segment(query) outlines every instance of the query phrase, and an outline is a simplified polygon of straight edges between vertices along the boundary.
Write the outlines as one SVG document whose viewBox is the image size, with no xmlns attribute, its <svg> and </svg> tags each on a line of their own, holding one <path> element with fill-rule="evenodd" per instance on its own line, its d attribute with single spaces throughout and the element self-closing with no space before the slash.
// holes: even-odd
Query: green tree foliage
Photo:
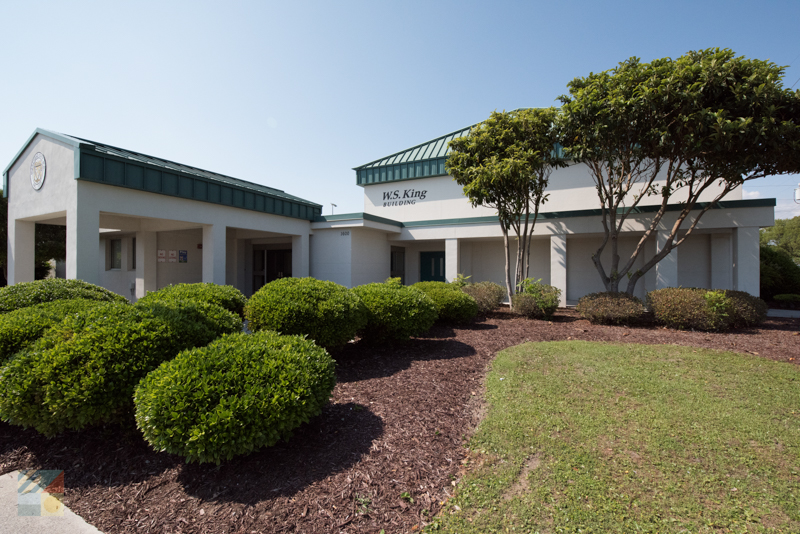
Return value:
<svg viewBox="0 0 800 534">
<path fill-rule="evenodd" d="M 528 277 L 530 242 L 540 205 L 547 200 L 546 189 L 552 169 L 565 165 L 555 148 L 556 136 L 553 124 L 557 111 L 553 108 L 541 109 L 527 109 L 501 113 L 493 112 L 490 118 L 473 128 L 470 134 L 450 142 L 451 153 L 446 163 L 447 171 L 463 189 L 472 206 L 487 206 L 497 210 L 505 245 L 506 287 L 509 296 L 520 282 Z M 514 232 L 518 244 L 514 279 L 512 284 L 509 236 L 510 229 Z"/>
<path fill-rule="evenodd" d="M 587 164 L 601 204 L 604 239 L 592 258 L 607 291 L 618 292 L 620 279 L 629 278 L 625 291 L 631 295 L 639 279 L 692 234 L 702 216 L 726 195 L 749 179 L 800 172 L 800 92 L 782 88 L 784 68 L 767 61 L 737 57 L 731 50 L 709 49 L 688 53 L 677 59 L 663 58 L 645 64 L 633 57 L 611 70 L 576 79 L 568 84 L 570 95 L 561 97 L 563 105 L 559 120 L 561 138 L 570 159 Z M 630 257 L 622 258 L 618 241 L 631 215 L 648 196 L 656 196 L 658 208 Z M 635 270 L 636 259 L 643 253 L 645 243 L 661 227 L 666 227 L 668 234 L 665 245 Z M 664 220 L 668 205 L 679 205 L 675 219 Z M 701 194 L 713 201 L 698 205 Z M 607 261 L 600 256 L 608 247 Z"/>
<path fill-rule="evenodd" d="M 761 229 L 760 239 L 761 245 L 772 245 L 786 252 L 793 258 L 796 263 L 800 264 L 800 215 L 791 219 L 776 219 L 773 227 Z"/>
</svg>

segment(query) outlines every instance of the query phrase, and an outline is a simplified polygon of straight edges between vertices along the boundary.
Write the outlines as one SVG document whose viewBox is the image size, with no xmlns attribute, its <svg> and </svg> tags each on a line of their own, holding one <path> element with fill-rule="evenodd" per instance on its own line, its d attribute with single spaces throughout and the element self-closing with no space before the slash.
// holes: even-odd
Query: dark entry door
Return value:
<svg viewBox="0 0 800 534">
<path fill-rule="evenodd" d="M 292 252 L 290 248 L 285 250 L 253 250 L 253 292 L 257 291 L 265 284 L 279 278 L 288 277 L 292 277 Z"/>
<path fill-rule="evenodd" d="M 445 252 L 420 252 L 420 281 L 446 281 L 445 272 Z"/>
</svg>

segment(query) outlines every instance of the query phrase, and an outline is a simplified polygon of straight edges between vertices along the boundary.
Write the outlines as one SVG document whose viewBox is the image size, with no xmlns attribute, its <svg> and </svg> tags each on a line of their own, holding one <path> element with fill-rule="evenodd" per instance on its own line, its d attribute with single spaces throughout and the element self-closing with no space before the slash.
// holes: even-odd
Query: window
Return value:
<svg viewBox="0 0 800 534">
<path fill-rule="evenodd" d="M 122 263 L 122 239 L 113 239 L 109 241 L 109 269 L 121 269 Z"/>
</svg>

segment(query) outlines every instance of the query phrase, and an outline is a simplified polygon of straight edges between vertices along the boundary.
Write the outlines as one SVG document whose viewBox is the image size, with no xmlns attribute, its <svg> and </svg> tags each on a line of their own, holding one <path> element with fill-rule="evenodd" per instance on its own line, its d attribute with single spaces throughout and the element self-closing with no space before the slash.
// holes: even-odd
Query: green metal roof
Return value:
<svg viewBox="0 0 800 534">
<path fill-rule="evenodd" d="M 442 136 L 432 140 L 380 159 L 354 168 L 357 174 L 357 185 L 364 185 L 446 175 L 444 164 L 450 149 L 448 145 L 450 141 L 468 134 L 473 125 Z"/>
<path fill-rule="evenodd" d="M 73 136 L 37 129 L 6 169 L 4 177 L 12 165 L 38 133 L 53 138 L 72 146 L 76 156 L 75 178 L 89 181 L 230 206 L 291 217 L 312 220 L 321 214 L 322 206 L 273 188 L 137 152 Z M 6 186 L 4 195 L 8 194 Z"/>
</svg>

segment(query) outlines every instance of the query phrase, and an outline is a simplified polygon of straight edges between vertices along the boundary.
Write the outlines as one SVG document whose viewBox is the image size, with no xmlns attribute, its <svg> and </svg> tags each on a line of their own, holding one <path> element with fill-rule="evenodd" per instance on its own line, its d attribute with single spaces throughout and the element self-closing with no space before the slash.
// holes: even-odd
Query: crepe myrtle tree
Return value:
<svg viewBox="0 0 800 534">
<path fill-rule="evenodd" d="M 608 292 L 619 292 L 621 279 L 628 278 L 625 292 L 632 295 L 639 279 L 693 233 L 703 215 L 734 189 L 751 179 L 800 172 L 800 92 L 782 88 L 784 68 L 767 61 L 743 58 L 724 48 L 690 52 L 676 59 L 665 58 L 646 63 L 632 57 L 611 70 L 576 79 L 568 84 L 569 94 L 559 97 L 563 105 L 557 119 L 559 138 L 569 159 L 586 164 L 594 181 L 601 208 L 604 239 L 591 258 Z M 619 236 L 626 228 L 626 222 L 647 197 L 657 197 L 657 210 L 630 256 L 623 257 L 619 249 Z M 668 232 L 665 245 L 651 257 L 643 257 L 642 267 L 633 269 L 648 239 L 663 226 Z M 677 207 L 676 220 L 663 221 L 669 206 Z M 700 203 L 699 198 L 705 194 L 711 201 Z M 608 247 L 610 254 L 601 256 Z"/>
<path fill-rule="evenodd" d="M 507 112 L 493 112 L 487 120 L 473 127 L 469 134 L 449 142 L 451 151 L 446 163 L 446 170 L 463 189 L 472 206 L 486 206 L 496 209 L 504 239 L 505 255 L 505 281 L 509 299 L 518 284 L 528 277 L 531 237 L 540 207 L 547 199 L 546 189 L 552 169 L 565 165 L 555 148 L 556 134 L 553 124 L 557 111 L 553 108 L 540 109 L 525 109 Z M 509 231 L 514 232 L 518 243 L 513 284 L 512 279 Z"/>
</svg>

